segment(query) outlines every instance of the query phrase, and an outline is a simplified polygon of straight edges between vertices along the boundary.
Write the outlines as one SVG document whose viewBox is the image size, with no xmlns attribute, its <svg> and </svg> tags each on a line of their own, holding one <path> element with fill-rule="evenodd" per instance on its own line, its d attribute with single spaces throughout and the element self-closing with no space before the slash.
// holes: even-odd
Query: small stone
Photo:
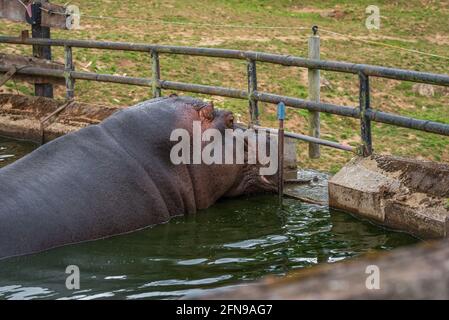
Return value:
<svg viewBox="0 0 449 320">
<path fill-rule="evenodd" d="M 329 17 L 337 19 L 341 19 L 341 18 L 345 17 L 346 13 L 346 12 L 340 9 L 335 9 L 319 14 L 323 17 Z"/>
<path fill-rule="evenodd" d="M 431 97 L 429 96 L 434 96 L 435 94 L 434 86 L 427 84 L 414 84 L 412 88 L 413 92 L 418 94 L 422 96 Z"/>
<path fill-rule="evenodd" d="M 328 79 L 324 78 L 321 74 L 320 79 L 320 87 L 322 88 L 326 88 L 330 90 L 332 90 L 332 86 L 331 82 Z"/>
</svg>

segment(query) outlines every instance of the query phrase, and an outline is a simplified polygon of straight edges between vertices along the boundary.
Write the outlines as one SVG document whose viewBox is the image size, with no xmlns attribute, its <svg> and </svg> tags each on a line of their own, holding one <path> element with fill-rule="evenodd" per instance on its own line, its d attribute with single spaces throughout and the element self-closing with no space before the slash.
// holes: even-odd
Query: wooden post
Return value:
<svg viewBox="0 0 449 320">
<path fill-rule="evenodd" d="M 75 70 L 74 69 L 73 59 L 72 52 L 72 47 L 68 46 L 64 46 L 65 70 L 64 69 L 65 73 L 66 95 L 66 99 L 71 101 L 74 97 L 74 80 L 71 75 L 71 71 Z"/>
<path fill-rule="evenodd" d="M 308 97 L 310 101 L 319 102 L 320 100 L 320 70 L 316 69 L 308 69 Z M 320 59 L 320 39 L 317 33 L 319 27 L 315 26 L 312 29 L 313 33 L 310 37 L 308 43 L 308 57 L 311 59 Z M 320 138 L 320 116 L 319 112 L 309 112 L 309 135 L 313 137 Z M 309 143 L 309 156 L 312 160 L 320 157 L 320 146 L 317 144 Z"/>
<path fill-rule="evenodd" d="M 32 25 L 32 38 L 50 38 L 50 28 L 42 26 L 41 23 L 42 12 L 41 9 L 43 3 L 49 1 L 45 0 L 36 0 L 34 6 L 38 7 L 35 11 L 37 15 L 36 23 Z M 42 96 L 46 97 L 53 98 L 53 88 L 52 84 L 46 83 L 41 84 L 35 84 L 35 96 Z M 51 60 L 51 47 L 49 46 L 33 45 L 33 56 L 39 58 Z"/>
<path fill-rule="evenodd" d="M 152 67 L 152 94 L 153 98 L 156 98 L 161 96 L 161 90 L 159 85 L 160 75 L 160 69 L 159 56 L 157 51 L 153 50 L 151 51 Z"/>
</svg>

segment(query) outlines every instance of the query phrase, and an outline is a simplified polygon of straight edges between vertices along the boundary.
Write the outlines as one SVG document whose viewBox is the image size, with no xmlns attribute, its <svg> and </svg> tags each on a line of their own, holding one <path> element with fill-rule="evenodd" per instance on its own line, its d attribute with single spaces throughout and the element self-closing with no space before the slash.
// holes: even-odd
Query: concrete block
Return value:
<svg viewBox="0 0 449 320">
<path fill-rule="evenodd" d="M 408 232 L 423 238 L 431 238 L 446 237 L 448 233 L 449 211 L 445 205 L 449 196 L 449 165 L 435 162 L 406 159 L 397 157 L 375 155 L 367 158 L 358 157 L 353 159 L 334 176 L 329 182 L 329 206 L 350 212 L 386 226 Z"/>
</svg>

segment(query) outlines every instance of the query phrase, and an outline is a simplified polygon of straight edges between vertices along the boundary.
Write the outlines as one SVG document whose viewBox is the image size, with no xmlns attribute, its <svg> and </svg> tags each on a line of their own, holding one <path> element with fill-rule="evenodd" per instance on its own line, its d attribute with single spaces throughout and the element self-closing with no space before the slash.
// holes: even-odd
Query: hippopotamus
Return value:
<svg viewBox="0 0 449 320">
<path fill-rule="evenodd" d="M 170 158 L 170 151 L 175 142 L 170 140 L 171 132 L 176 128 L 184 128 L 191 133 L 193 121 L 201 121 L 201 129 L 214 128 L 222 132 L 227 128 L 235 128 L 233 114 L 228 111 L 215 109 L 212 103 L 191 97 L 171 96 L 149 100 L 115 113 L 97 125 L 92 125 L 53 140 L 13 163 L 0 170 L 0 259 L 8 257 L 35 253 L 60 246 L 122 234 L 165 222 L 175 216 L 194 213 L 198 210 L 209 207 L 222 197 L 235 196 L 258 192 L 269 192 L 275 190 L 276 182 L 258 174 L 258 165 L 240 164 L 173 164 Z"/>
</svg>

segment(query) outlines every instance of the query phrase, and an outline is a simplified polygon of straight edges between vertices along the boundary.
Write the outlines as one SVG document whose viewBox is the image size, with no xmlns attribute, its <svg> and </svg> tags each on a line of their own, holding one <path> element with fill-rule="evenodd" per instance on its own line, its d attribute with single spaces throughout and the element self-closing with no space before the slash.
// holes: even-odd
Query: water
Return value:
<svg viewBox="0 0 449 320">
<path fill-rule="evenodd" d="M 23 156 L 32 151 L 36 148 L 36 144 L 31 142 L 23 141 L 17 141 L 5 138 L 0 136 L 0 168 L 9 164 L 13 162 Z"/>
<path fill-rule="evenodd" d="M 270 274 L 283 275 L 290 270 L 309 267 L 319 263 L 330 263 L 353 257 L 374 250 L 388 250 L 417 242 L 415 238 L 402 233 L 391 232 L 355 218 L 345 213 L 330 210 L 326 207 L 302 203 L 288 198 L 284 210 L 277 209 L 277 196 L 265 195 L 220 201 L 211 208 L 190 216 L 173 218 L 169 223 L 122 236 L 54 249 L 43 253 L 0 261 L 0 299 L 99 299 L 103 298 L 144 299 L 178 298 L 188 295 L 195 295 L 220 287 L 238 286 Z M 80 290 L 71 291 L 65 287 L 66 269 L 70 265 L 78 265 L 81 275 Z M 0 139 L 0 146 L 8 148 L 2 154 L 17 152 L 17 157 L 29 150 L 27 145 Z M 311 197 L 323 192 L 321 179 L 312 189 L 316 190 Z"/>
</svg>

